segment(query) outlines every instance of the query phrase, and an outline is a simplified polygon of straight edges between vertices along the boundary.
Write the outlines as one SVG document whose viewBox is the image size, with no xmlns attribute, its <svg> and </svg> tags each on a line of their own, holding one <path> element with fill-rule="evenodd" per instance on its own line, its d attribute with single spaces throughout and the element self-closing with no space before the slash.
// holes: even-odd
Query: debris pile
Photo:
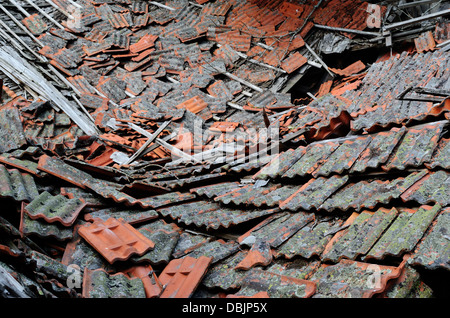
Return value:
<svg viewBox="0 0 450 318">
<path fill-rule="evenodd" d="M 450 268 L 448 227 L 450 208 L 450 136 L 448 130 L 450 115 L 450 7 L 442 1 L 267 1 L 245 0 L 224 1 L 44 0 L 8 0 L 0 5 L 0 77 L 1 81 L 0 132 L 0 199 L 5 206 L 0 216 L 0 287 L 2 297 L 45 298 L 103 298 L 370 297 L 441 297 L 449 294 L 444 283 Z"/>
</svg>

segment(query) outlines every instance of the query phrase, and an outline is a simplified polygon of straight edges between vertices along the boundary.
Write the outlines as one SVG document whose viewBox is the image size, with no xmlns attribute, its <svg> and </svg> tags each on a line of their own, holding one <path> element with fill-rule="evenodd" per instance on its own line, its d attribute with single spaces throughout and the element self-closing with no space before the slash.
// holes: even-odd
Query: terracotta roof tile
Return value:
<svg viewBox="0 0 450 318">
<path fill-rule="evenodd" d="M 41 219 L 32 220 L 24 210 L 26 205 L 22 202 L 20 223 L 19 228 L 20 232 L 24 235 L 28 236 L 29 235 L 33 236 L 35 235 L 41 238 L 52 239 L 59 241 L 64 241 L 72 239 L 73 235 L 73 230 L 71 227 L 67 227 L 57 223 L 49 223 Z"/>
<path fill-rule="evenodd" d="M 382 237 L 375 243 L 367 253 L 366 259 L 380 259 L 389 255 L 399 255 L 412 251 L 434 219 L 441 210 L 441 205 L 436 205 L 434 206 L 423 206 L 415 211 L 404 211 L 398 216 L 384 233 Z M 401 243 L 395 238 L 399 236 L 402 237 Z"/>
<path fill-rule="evenodd" d="M 378 168 L 382 164 L 386 162 L 394 149 L 399 143 L 406 130 L 407 129 L 403 127 L 399 129 L 395 128 L 387 132 L 381 132 L 374 135 L 373 136 L 372 140 L 366 149 L 363 151 L 350 170 L 352 172 L 362 172 L 370 168 Z"/>
<path fill-rule="evenodd" d="M 396 152 L 394 152 L 388 161 L 381 167 L 387 171 L 394 168 L 402 170 L 411 165 L 419 166 L 424 162 L 430 162 L 434 151 L 437 146 L 443 128 L 442 124 L 435 124 L 429 125 L 415 127 L 408 129 Z"/>
<path fill-rule="evenodd" d="M 79 234 L 112 264 L 114 262 L 118 260 L 126 260 L 134 254 L 140 255 L 146 252 L 150 249 L 154 247 L 154 243 L 145 237 L 132 227 L 123 221 L 114 218 L 110 218 L 104 222 L 96 220 L 91 224 L 87 224 L 79 228 Z"/>
<path fill-rule="evenodd" d="M 317 284 L 315 296 L 320 297 L 341 297 L 345 298 L 349 297 L 366 298 L 370 298 L 375 294 L 384 292 L 387 288 L 388 282 L 400 276 L 404 266 L 404 263 L 397 267 L 393 266 L 386 266 L 382 265 L 375 268 L 373 264 L 347 260 L 343 260 L 334 266 L 322 265 L 313 275 L 310 280 Z M 379 270 L 380 276 L 378 285 L 371 283 L 367 283 L 371 276 L 375 270 Z"/>
<path fill-rule="evenodd" d="M 22 23 L 35 35 L 39 35 L 43 33 L 48 30 L 49 26 L 46 23 L 38 13 L 35 13 L 22 19 Z"/>
<path fill-rule="evenodd" d="M 144 286 L 146 298 L 157 298 L 162 293 L 163 287 L 160 282 L 153 270 L 153 269 L 149 264 L 144 266 L 135 266 L 127 270 L 126 269 L 126 274 L 132 278 L 137 278 L 141 280 Z"/>
<path fill-rule="evenodd" d="M 235 129 L 239 124 L 240 123 L 232 122 L 214 122 L 214 124 L 208 128 L 212 131 L 223 132 L 231 132 L 235 130 Z"/>
<path fill-rule="evenodd" d="M 424 281 L 447 267 L 448 238 L 444 235 L 450 199 L 445 186 L 450 182 L 447 162 L 449 101 L 442 89 L 448 76 L 448 51 L 434 47 L 446 40 L 446 24 L 439 22 L 434 32 L 406 36 L 417 41 L 407 47 L 393 38 L 399 53 L 366 56 L 359 62 L 349 53 L 364 35 L 314 29 L 317 24 L 357 30 L 374 27 L 372 7 L 380 8 L 382 19 L 387 9 L 360 1 L 332 0 L 317 6 L 311 1 L 258 0 L 206 1 L 200 5 L 187 5 L 186 1 L 167 1 L 162 5 L 140 1 L 91 0 L 83 2 L 77 27 L 64 20 L 67 30 L 54 29 L 36 36 L 44 48 L 36 50 L 82 94 L 73 96 L 54 78 L 68 100 L 77 97 L 102 132 L 99 136 L 86 136 L 54 102 L 33 101 L 34 92 L 3 106 L 2 136 L 0 163 L 0 197 L 10 202 L 8 210 L 21 203 L 21 213 L 7 213 L 0 218 L 1 253 L 15 261 L 2 266 L 30 293 L 37 296 L 110 297 L 429 297 L 445 289 L 439 282 L 429 286 Z M 130 156 L 143 146 L 147 138 L 127 125 L 134 122 L 150 133 L 168 118 L 172 121 L 159 137 L 177 148 L 204 151 L 204 164 L 176 163 L 167 148 L 154 144 L 131 164 L 122 165 L 114 155 Z M 266 128 L 268 117 L 272 127 L 278 124 L 282 146 L 277 153 L 248 160 L 234 147 L 241 144 L 246 154 L 256 149 L 259 135 L 246 136 L 246 128 Z M 310 54 L 304 48 L 306 35 L 314 51 L 327 61 L 337 77 L 307 77 L 312 63 L 305 63 Z M 82 292 L 66 285 L 72 264 L 86 274 Z M 121 221 L 92 235 L 105 241 L 92 245 L 79 233 L 117 219 Z M 22 261 L 35 265 L 35 278 L 22 280 Z M 11 97 L 24 93 L 15 81 L 4 78 Z M 205 133 L 200 141 L 195 138 L 195 121 L 200 120 Z M 73 14 L 69 0 L 54 0 L 56 5 Z M 227 157 L 213 161 L 212 150 L 222 151 Z M 337 58 L 334 64 L 321 55 L 330 50 Z M 94 248 L 118 252 L 107 258 Z M 260 64 L 254 60 L 284 69 L 284 74 Z M 376 42 L 365 42 L 371 52 Z M 317 96 L 304 98 L 306 90 Z M 240 79 L 260 87 L 261 92 Z M 430 88 L 443 94 L 426 93 Z M 35 239 L 44 244 L 40 247 L 31 241 Z M 347 50 L 336 53 L 348 42 Z"/>
<path fill-rule="evenodd" d="M 413 201 L 417 202 L 421 204 L 429 204 L 434 202 L 442 204 L 444 207 L 450 201 L 450 197 L 446 191 L 440 186 L 449 182 L 449 173 L 443 170 L 440 170 L 435 172 L 431 172 L 419 180 L 415 183 L 406 191 L 401 195 L 402 201 Z"/>
<path fill-rule="evenodd" d="M 316 286 L 314 282 L 299 279 L 259 269 L 255 269 L 243 278 L 241 285 L 241 289 L 235 294 L 227 296 L 233 298 L 247 297 L 276 298 L 307 298 L 312 296 L 316 290 Z"/>
<path fill-rule="evenodd" d="M 41 218 L 45 219 L 48 223 L 58 222 L 65 226 L 71 226 L 75 221 L 80 213 L 85 208 L 85 203 L 78 199 L 69 199 L 61 195 L 53 196 L 45 190 L 25 207 L 25 211 L 32 219 Z"/>
<path fill-rule="evenodd" d="M 5 106 L 0 109 L 1 123 L 2 128 L 0 131 L 0 151 L 5 152 L 19 148 L 27 143 L 21 122 L 19 110 L 14 106 Z"/>
<path fill-rule="evenodd" d="M 291 73 L 299 68 L 304 65 L 307 61 L 307 59 L 298 52 L 296 52 L 290 56 L 282 61 L 281 66 L 286 72 Z"/>
<path fill-rule="evenodd" d="M 322 255 L 322 260 L 329 260 L 335 263 L 339 262 L 343 258 L 355 260 L 360 255 L 365 255 L 380 237 L 384 231 L 388 228 L 399 213 L 395 208 L 389 209 L 381 208 L 374 213 L 369 211 L 363 211 L 356 217 L 352 221 L 351 225 L 341 233 L 339 233 L 338 238 L 333 240 L 332 245 L 327 247 L 327 252 Z"/>
<path fill-rule="evenodd" d="M 450 162 L 449 162 L 447 157 L 450 152 L 450 139 L 444 138 L 442 138 L 439 142 L 435 150 L 435 152 L 432 159 L 430 163 L 425 163 L 425 165 L 431 169 L 438 167 L 446 169 L 450 169 Z"/>
<path fill-rule="evenodd" d="M 158 217 L 158 215 L 155 210 L 150 209 L 150 210 L 131 209 L 117 208 L 108 208 L 90 212 L 84 213 L 84 219 L 89 222 L 93 222 L 97 219 L 104 221 L 112 217 L 123 219 L 126 223 L 131 224 L 135 224 L 147 221 L 154 219 Z"/>
<path fill-rule="evenodd" d="M 5 198 L 12 198 L 17 201 L 27 201 L 29 202 L 35 199 L 39 194 L 37 186 L 33 178 L 30 174 L 26 173 L 21 173 L 19 170 L 15 169 L 8 170 L 4 165 L 0 165 L 0 197 Z"/>
<path fill-rule="evenodd" d="M 284 201 L 279 204 L 282 209 L 287 209 L 291 211 L 294 211 L 300 208 L 307 210 L 314 208 L 319 208 L 327 199 L 344 185 L 348 182 L 348 176 L 339 177 L 335 176 L 328 178 L 320 177 L 316 179 L 312 179 L 300 188 L 299 190 Z"/>
<path fill-rule="evenodd" d="M 82 294 L 84 298 L 146 298 L 146 292 L 143 281 L 139 278 L 128 278 L 124 273 L 119 273 L 111 275 L 101 269 L 93 270 L 85 269 L 83 276 L 83 289 Z"/>
<path fill-rule="evenodd" d="M 316 170 L 318 166 L 327 159 L 330 154 L 339 146 L 339 143 L 331 141 L 326 143 L 310 144 L 307 148 L 304 156 L 303 156 L 295 163 L 292 166 L 283 176 L 284 177 L 291 178 L 297 176 L 304 176 L 311 173 Z M 314 149 L 314 151 L 307 151 L 310 149 Z"/>
<path fill-rule="evenodd" d="M 235 269 L 236 265 L 242 261 L 248 253 L 246 250 L 242 250 L 229 257 L 218 263 L 211 266 L 210 267 L 202 281 L 202 285 L 204 285 L 209 288 L 219 287 L 223 290 L 227 291 L 239 288 L 241 285 L 242 280 L 249 272 Z"/>
<path fill-rule="evenodd" d="M 304 6 L 285 1 L 278 7 L 278 11 L 286 16 L 286 17 L 299 18 L 304 10 Z"/>
<path fill-rule="evenodd" d="M 449 263 L 445 260 L 448 259 L 448 252 L 446 252 L 448 245 L 448 240 L 440 234 L 443 233 L 448 229 L 449 221 L 449 216 L 450 208 L 445 208 L 434 220 L 430 227 L 430 228 L 426 235 L 418 244 L 411 259 L 407 261 L 411 264 L 424 266 L 426 269 L 449 268 Z"/>
<path fill-rule="evenodd" d="M 246 52 L 250 49 L 251 43 L 251 36 L 243 34 L 242 34 L 237 30 L 233 30 L 235 31 L 230 31 L 222 33 L 216 35 L 216 41 L 221 44 L 223 45 L 227 45 L 227 44 L 232 48 L 238 51 L 242 52 Z"/>
<path fill-rule="evenodd" d="M 433 33 L 429 31 L 422 34 L 418 37 L 414 39 L 415 46 L 418 53 L 421 53 L 425 51 L 429 51 L 434 49 L 436 45 L 435 38 L 434 40 Z"/>
<path fill-rule="evenodd" d="M 200 96 L 195 96 L 183 102 L 182 103 L 177 105 L 176 108 L 181 109 L 186 109 L 190 111 L 195 114 L 196 114 L 205 109 L 209 106 L 208 105 Z"/>
<path fill-rule="evenodd" d="M 350 169 L 359 157 L 362 151 L 366 149 L 366 148 L 372 140 L 372 136 L 367 136 L 363 137 L 359 137 L 352 140 L 348 140 L 344 142 L 328 157 L 326 162 L 325 162 L 316 170 L 311 174 L 315 177 L 322 176 L 326 176 L 333 172 L 338 174 L 342 174 L 346 170 Z"/>
<path fill-rule="evenodd" d="M 174 259 L 165 267 L 159 278 L 161 284 L 166 286 L 160 296 L 162 298 L 188 298 L 192 296 L 206 272 L 213 258 L 202 256 L 197 259 L 189 256 L 182 259 Z"/>
<path fill-rule="evenodd" d="M 270 216 L 239 237 L 237 241 L 241 244 L 246 244 L 246 240 L 250 237 L 254 238 L 257 241 L 265 241 L 273 248 L 277 248 L 286 241 L 298 231 L 314 219 L 314 215 L 306 212 L 290 213 L 284 212 L 286 213 L 276 214 Z"/>
<path fill-rule="evenodd" d="M 358 62 L 355 62 L 343 69 L 329 68 L 333 73 L 343 76 L 350 76 L 354 74 L 358 73 L 365 69 L 366 67 L 364 63 L 360 61 L 356 61 Z"/>
</svg>

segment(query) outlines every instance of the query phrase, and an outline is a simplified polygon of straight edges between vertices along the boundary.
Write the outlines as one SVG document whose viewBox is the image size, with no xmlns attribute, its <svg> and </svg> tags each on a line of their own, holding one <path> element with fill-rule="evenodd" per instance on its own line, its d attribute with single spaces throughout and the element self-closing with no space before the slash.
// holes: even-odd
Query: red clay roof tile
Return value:
<svg viewBox="0 0 450 318">
<path fill-rule="evenodd" d="M 422 34 L 418 37 L 414 39 L 415 46 L 418 53 L 423 53 L 423 52 L 432 50 L 435 48 L 436 44 L 435 40 L 431 31 L 429 31 Z"/>
<path fill-rule="evenodd" d="M 141 255 L 154 247 L 154 243 L 143 235 L 137 230 L 130 225 L 119 219 L 111 218 L 103 222 L 97 219 L 92 223 L 85 224 L 79 228 L 79 234 L 107 260 L 111 264 L 119 260 L 126 260 L 133 255 Z"/>
<path fill-rule="evenodd" d="M 298 52 L 295 52 L 295 53 L 291 55 L 285 59 L 281 62 L 281 68 L 286 71 L 286 72 L 291 73 L 298 69 L 302 66 L 307 63 L 307 59 Z"/>
<path fill-rule="evenodd" d="M 208 107 L 208 105 L 204 100 L 204 99 L 199 96 L 195 96 L 177 105 L 176 108 L 181 109 L 186 109 L 190 111 L 195 114 L 196 114 Z"/>
<path fill-rule="evenodd" d="M 166 266 L 161 274 L 160 273 L 159 279 L 162 285 L 166 286 L 160 297 L 163 298 L 189 298 L 197 288 L 205 274 L 212 260 L 212 257 L 200 256 L 198 259 L 188 256 L 181 259 L 174 259 Z"/>
</svg>

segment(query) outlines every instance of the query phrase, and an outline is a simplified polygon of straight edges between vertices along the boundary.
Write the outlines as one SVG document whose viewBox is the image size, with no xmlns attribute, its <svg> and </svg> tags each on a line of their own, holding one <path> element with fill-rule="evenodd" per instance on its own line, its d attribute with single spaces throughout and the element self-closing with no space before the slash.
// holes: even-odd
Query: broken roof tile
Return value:
<svg viewBox="0 0 450 318">
<path fill-rule="evenodd" d="M 162 287 L 153 269 L 150 265 L 142 266 L 135 266 L 126 270 L 127 275 L 132 278 L 137 278 L 141 280 L 144 286 L 146 298 L 158 298 L 162 291 Z"/>
<path fill-rule="evenodd" d="M 124 273 L 118 273 L 111 275 L 102 269 L 91 270 L 86 268 L 83 275 L 83 289 L 82 294 L 84 298 L 146 298 L 146 295 L 144 285 L 140 278 L 128 278 Z"/>
<path fill-rule="evenodd" d="M 253 267 L 258 266 L 265 266 L 269 265 L 272 261 L 273 257 L 269 243 L 264 240 L 255 240 L 250 250 L 243 260 L 240 261 L 235 267 L 236 269 L 243 270 L 248 270 Z"/>
<path fill-rule="evenodd" d="M 0 108 L 0 116 L 1 120 L 0 127 L 1 127 L 0 132 L 0 152 L 6 152 L 17 149 L 27 144 L 27 143 L 20 118 L 19 110 L 11 104 L 10 106 L 5 106 Z"/>
<path fill-rule="evenodd" d="M 437 168 L 449 169 L 450 167 L 450 158 L 447 157 L 450 155 L 450 138 L 442 138 L 439 142 L 437 146 L 430 162 L 431 163 L 425 163 L 425 167 L 426 166 L 431 169 Z"/>
<path fill-rule="evenodd" d="M 443 128 L 442 124 L 437 123 L 437 124 L 418 126 L 408 129 L 396 151 L 392 155 L 388 161 L 381 167 L 387 171 L 396 168 L 396 169 L 403 170 L 412 165 L 417 167 L 426 162 L 430 162 L 435 148 L 436 148 L 442 132 Z"/>
<path fill-rule="evenodd" d="M 12 198 L 17 201 L 27 201 L 29 202 L 36 198 L 39 194 L 36 183 L 31 175 L 26 173 L 22 173 L 16 169 L 8 170 L 4 165 L 0 165 L 0 197 L 8 197 Z"/>
<path fill-rule="evenodd" d="M 372 140 L 372 136 L 365 136 L 361 137 L 357 137 L 356 139 L 348 140 L 344 141 L 327 159 L 324 163 L 315 170 L 312 174 L 315 177 L 322 176 L 326 176 L 332 173 L 342 174 L 344 171 L 348 170 L 352 167 L 354 163 L 359 157 L 362 151 L 366 149 L 366 148 Z"/>
<path fill-rule="evenodd" d="M 319 143 L 309 144 L 306 149 L 305 155 L 304 155 L 295 163 L 292 166 L 287 172 L 283 174 L 283 177 L 289 178 L 298 177 L 302 177 L 312 173 L 314 171 L 331 155 L 333 151 L 339 147 L 339 142 L 329 141 L 325 143 Z"/>
<path fill-rule="evenodd" d="M 410 210 L 402 211 L 383 234 L 381 238 L 373 245 L 367 253 L 364 259 L 381 259 L 387 256 L 400 256 L 405 253 L 412 252 L 434 219 L 441 210 L 441 205 L 437 204 L 433 206 L 422 206 L 416 210 Z"/>
<path fill-rule="evenodd" d="M 44 238 L 55 239 L 59 241 L 63 241 L 72 239 L 73 235 L 73 229 L 70 227 L 66 227 L 56 223 L 49 223 L 41 219 L 32 220 L 24 210 L 25 204 L 22 203 L 21 216 L 19 230 L 24 235 L 36 235 L 39 237 Z"/>
<path fill-rule="evenodd" d="M 189 256 L 182 259 L 174 259 L 165 267 L 159 277 L 162 285 L 166 286 L 160 296 L 162 298 L 190 298 L 200 283 L 212 261 L 212 257 L 201 256 L 198 258 L 189 257 Z"/>
<path fill-rule="evenodd" d="M 221 261 L 211 266 L 208 270 L 202 281 L 202 285 L 206 286 L 208 288 L 219 288 L 226 291 L 232 290 L 240 287 L 240 283 L 244 277 L 248 274 L 248 272 L 236 269 L 236 265 L 240 263 L 244 259 L 248 252 L 244 250 L 245 251 L 240 251 Z"/>
<path fill-rule="evenodd" d="M 378 168 L 380 165 L 385 163 L 398 143 L 399 143 L 407 128 L 403 127 L 401 128 L 394 128 L 387 132 L 381 132 L 373 135 L 370 143 L 367 148 L 363 151 L 350 170 L 351 173 L 358 172 L 363 172 L 367 169 L 372 168 Z"/>
<path fill-rule="evenodd" d="M 242 280 L 241 287 L 237 293 L 227 296 L 232 298 L 249 297 L 285 298 L 309 298 L 316 292 L 316 286 L 313 282 L 279 274 L 260 269 L 254 269 L 247 274 Z"/>
<path fill-rule="evenodd" d="M 332 230 L 341 227 L 343 223 L 342 219 L 337 217 L 329 218 L 326 217 L 318 219 L 314 222 L 309 223 L 302 228 L 278 248 L 275 252 L 275 257 L 282 256 L 288 259 L 292 259 L 296 256 L 300 256 L 306 259 L 309 259 L 314 256 L 320 256 L 326 247 L 328 243 L 332 238 Z"/>
<path fill-rule="evenodd" d="M 153 265 L 156 266 L 169 263 L 171 257 L 180 238 L 181 229 L 173 223 L 167 223 L 162 220 L 156 220 L 156 221 L 140 226 L 136 229 L 155 244 L 153 249 L 140 256 L 133 256 L 132 261 L 136 263 L 141 263 L 148 262 Z"/>
<path fill-rule="evenodd" d="M 327 246 L 327 252 L 322 255 L 322 260 L 326 261 L 337 262 L 344 258 L 355 260 L 360 255 L 365 255 L 375 243 L 380 238 L 382 234 L 389 226 L 397 216 L 398 212 L 395 208 L 389 209 L 381 208 L 374 213 L 363 211 L 354 219 L 349 228 L 345 229 L 345 232 L 339 234 L 339 238 L 333 241 L 332 246 Z"/>
<path fill-rule="evenodd" d="M 280 203 L 280 208 L 292 211 L 300 209 L 308 210 L 321 207 L 324 202 L 347 183 L 349 177 L 347 176 L 339 177 L 341 176 L 332 176 L 329 178 L 320 177 L 316 179 L 312 179 L 305 184 L 296 192 L 284 201 Z"/>
<path fill-rule="evenodd" d="M 96 220 L 92 223 L 86 224 L 79 228 L 78 233 L 112 264 L 114 262 L 118 260 L 126 260 L 134 254 L 141 255 L 154 247 L 154 243 L 140 233 L 130 225 L 119 219 L 111 218 L 105 221 Z"/>
<path fill-rule="evenodd" d="M 322 265 L 309 279 L 317 284 L 317 288 L 313 298 L 327 298 L 332 297 L 347 298 L 351 297 L 360 298 L 367 298 L 371 297 L 375 294 L 383 292 L 387 287 L 388 281 L 400 276 L 403 266 L 396 267 L 392 266 L 378 265 L 348 260 L 343 260 L 335 265 Z M 377 283 L 372 282 L 375 271 L 380 275 Z"/>
<path fill-rule="evenodd" d="M 450 208 L 445 208 L 436 218 L 431 225 L 426 235 L 419 243 L 416 248 L 412 257 L 408 262 L 409 264 L 420 265 L 428 269 L 433 269 L 444 268 L 449 269 L 450 265 L 448 261 L 449 257 L 449 241 L 447 231 L 448 233 L 449 226 Z"/>
<path fill-rule="evenodd" d="M 126 223 L 130 224 L 134 224 L 152 220 L 158 217 L 157 211 L 151 209 L 143 211 L 139 209 L 126 209 L 119 207 L 114 207 L 110 208 L 102 209 L 90 212 L 84 214 L 84 219 L 89 222 L 93 222 L 96 218 L 104 221 L 111 217 L 123 219 Z"/>
<path fill-rule="evenodd" d="M 421 204 L 427 204 L 435 202 L 443 205 L 444 207 L 450 203 L 450 195 L 447 190 L 448 185 L 450 181 L 450 174 L 442 170 L 437 171 L 429 173 L 424 177 L 419 180 L 415 183 L 401 195 L 401 199 L 406 202 L 407 201 L 413 201 L 417 202 Z"/>
<path fill-rule="evenodd" d="M 242 235 L 238 239 L 239 244 L 244 244 L 249 237 L 253 237 L 257 240 L 265 240 L 270 246 L 275 248 L 279 246 L 287 240 L 299 230 L 314 219 L 313 213 L 301 212 L 296 213 L 280 213 L 270 216 Z"/>
<path fill-rule="evenodd" d="M 307 59 L 298 52 L 296 52 L 291 55 L 283 60 L 280 65 L 283 70 L 290 74 L 291 73 L 298 69 L 302 66 L 307 62 Z"/>
<path fill-rule="evenodd" d="M 71 226 L 75 221 L 80 213 L 85 208 L 85 203 L 78 199 L 69 199 L 61 195 L 52 196 L 48 191 L 44 191 L 25 207 L 25 211 L 31 219 L 42 218 L 50 223 L 57 222 L 61 223 L 64 226 Z"/>
</svg>

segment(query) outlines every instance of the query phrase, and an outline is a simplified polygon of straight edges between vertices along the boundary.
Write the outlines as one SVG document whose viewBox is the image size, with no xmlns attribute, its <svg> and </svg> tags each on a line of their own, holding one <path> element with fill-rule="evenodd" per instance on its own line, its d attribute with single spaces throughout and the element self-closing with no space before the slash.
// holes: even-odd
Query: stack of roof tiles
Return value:
<svg viewBox="0 0 450 318">
<path fill-rule="evenodd" d="M 450 268 L 449 230 L 450 204 L 450 137 L 448 130 L 450 115 L 450 52 L 442 49 L 421 49 L 383 57 L 368 67 L 359 61 L 343 69 L 331 69 L 338 78 L 324 83 L 315 98 L 306 106 L 295 109 L 288 95 L 269 89 L 280 76 L 291 76 L 309 61 L 300 51 L 313 23 L 356 30 L 367 28 L 367 3 L 359 1 L 290 1 L 197 1 L 197 6 L 181 0 L 164 2 L 83 0 L 79 24 L 63 30 L 35 31 L 44 45 L 40 50 L 79 93 L 79 103 L 85 107 L 102 134 L 89 137 L 50 102 L 9 94 L 11 99 L 0 107 L 0 197 L 5 207 L 0 220 L 0 282 L 2 297 L 139 297 L 143 298 L 234 297 L 433 297 L 446 288 L 429 279 L 435 272 L 447 279 Z M 226 134 L 240 127 L 259 128 L 268 120 L 266 111 L 277 119 L 282 137 L 299 133 L 293 144 L 283 144 L 278 155 L 251 161 L 183 163 L 171 163 L 170 152 L 173 148 L 207 151 L 219 145 L 226 149 Z M 406 100 L 398 97 L 410 86 L 441 92 L 438 100 Z M 150 138 L 140 132 L 154 133 L 161 127 L 158 143 L 153 143 L 133 165 L 127 162 Z M 209 129 L 200 142 L 193 135 L 196 120 Z M 246 83 L 259 87 L 262 91 L 246 92 Z M 69 1 L 54 1 L 61 8 L 68 9 Z M 241 104 L 230 113 L 230 102 L 235 108 L 237 95 Z"/>
</svg>

